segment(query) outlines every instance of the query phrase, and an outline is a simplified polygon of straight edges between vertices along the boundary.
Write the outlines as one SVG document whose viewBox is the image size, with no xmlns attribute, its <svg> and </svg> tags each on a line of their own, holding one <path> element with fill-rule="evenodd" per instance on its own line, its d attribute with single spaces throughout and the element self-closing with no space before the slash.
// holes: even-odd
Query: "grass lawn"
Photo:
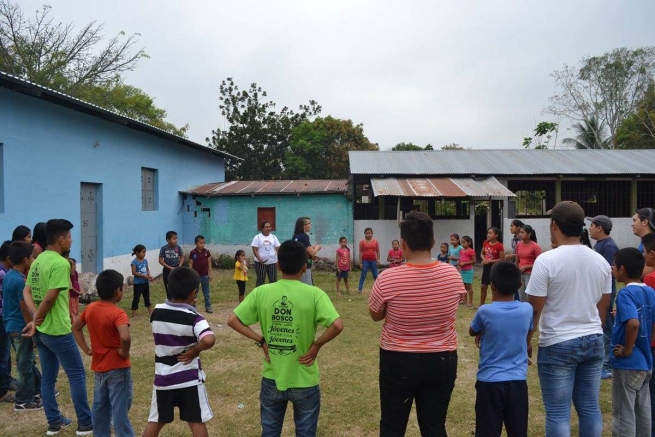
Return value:
<svg viewBox="0 0 655 437">
<path fill-rule="evenodd" d="M 367 301 L 372 279 L 369 274 L 363 295 L 336 296 L 334 273 L 314 272 L 315 283 L 330 295 L 346 326 L 340 336 L 323 348 L 318 357 L 321 374 L 322 408 L 318 432 L 319 436 L 377 436 L 379 424 L 378 358 L 378 339 L 382 324 L 372 322 L 368 316 Z M 262 352 L 255 345 L 226 326 L 226 319 L 237 303 L 237 288 L 232 278 L 233 271 L 214 269 L 214 278 L 211 284 L 214 314 L 204 314 L 216 335 L 216 346 L 200 356 L 207 375 L 207 386 L 214 417 L 208 424 L 209 434 L 213 436 L 260 436 L 258 401 Z M 459 340 L 459 371 L 448 414 L 447 427 L 449 436 L 472 436 L 475 425 L 474 402 L 478 352 L 467 332 L 475 310 L 460 306 L 457 316 L 457 329 Z M 137 435 L 142 433 L 149 413 L 154 369 L 154 347 L 147 311 L 141 307 L 138 318 L 131 320 L 132 348 L 131 353 L 134 395 L 130 416 Z M 0 436 L 21 436 L 44 435 L 47 427 L 44 412 L 13 412 L 13 404 L 2 404 L 0 408 Z M 535 364 L 528 373 L 530 408 L 529 436 L 544 436 L 544 413 Z M 76 422 L 65 373 L 61 370 L 58 387 L 62 395 L 57 398 L 62 412 L 75 420 L 72 427 L 61 435 L 74 435 Z M 604 436 L 611 433 L 611 380 L 602 381 L 600 402 L 604 420 Z M 177 421 L 165 427 L 161 435 L 166 436 L 190 435 L 185 423 Z M 163 283 L 156 280 L 151 286 L 152 302 L 162 302 L 164 298 Z M 93 374 L 90 370 L 90 357 L 83 356 L 87 370 L 87 388 L 90 402 L 93 396 Z M 288 408 L 283 435 L 294 436 L 292 411 Z M 420 436 L 415 416 L 412 412 L 406 436 Z M 130 314 L 131 287 L 119 305 Z M 359 271 L 351 275 L 351 289 L 355 289 Z M 254 287 L 254 275 L 250 276 L 247 293 Z M 572 422 L 573 434 L 577 434 L 577 419 Z M 197 308 L 204 308 L 200 292 Z M 479 277 L 473 288 L 479 292 Z"/>
</svg>

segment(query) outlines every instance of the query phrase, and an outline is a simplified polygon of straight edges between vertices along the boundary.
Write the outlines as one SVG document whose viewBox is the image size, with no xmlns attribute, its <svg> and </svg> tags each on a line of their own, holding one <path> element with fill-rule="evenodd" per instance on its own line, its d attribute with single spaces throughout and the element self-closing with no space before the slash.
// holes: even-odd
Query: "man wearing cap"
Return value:
<svg viewBox="0 0 655 437">
<path fill-rule="evenodd" d="M 605 215 L 600 215 L 593 217 L 587 217 L 586 220 L 590 221 L 589 230 L 590 237 L 596 241 L 593 249 L 598 253 L 603 256 L 611 267 L 613 263 L 615 254 L 620 250 L 610 235 L 613 224 L 610 218 Z M 605 355 L 601 377 L 603 379 L 607 379 L 612 377 L 612 367 L 610 361 L 610 344 L 613 322 L 612 310 L 616 294 L 616 286 L 614 278 L 612 276 L 612 289 L 609 306 L 606 317 L 606 321 L 603 325 L 604 337 L 604 347 Z"/>
<path fill-rule="evenodd" d="M 530 281 L 526 290 L 534 315 L 533 324 L 539 327 L 538 371 L 546 416 L 546 437 L 570 435 L 571 400 L 578 414 L 580 436 L 598 437 L 602 435 L 602 417 L 599 405 L 599 394 L 604 356 L 603 327 L 609 305 L 611 290 L 611 268 L 601 255 L 581 244 L 579 237 L 584 227 L 585 213 L 576 202 L 566 201 L 558 203 L 549 213 L 551 217 L 550 230 L 552 240 L 558 248 L 543 253 L 535 260 Z"/>
</svg>

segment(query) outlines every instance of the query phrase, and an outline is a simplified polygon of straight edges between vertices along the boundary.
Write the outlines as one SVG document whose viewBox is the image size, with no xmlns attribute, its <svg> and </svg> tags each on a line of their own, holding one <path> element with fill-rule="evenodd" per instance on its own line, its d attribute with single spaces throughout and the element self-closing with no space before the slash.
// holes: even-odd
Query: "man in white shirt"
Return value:
<svg viewBox="0 0 655 437">
<path fill-rule="evenodd" d="M 536 259 L 526 292 L 534 313 L 533 326 L 539 326 L 538 372 L 546 415 L 546 437 L 570 435 L 571 400 L 578 414 L 580 436 L 597 437 L 602 436 L 602 417 L 599 405 L 599 394 L 604 353 L 602 325 L 606 316 L 611 294 L 611 268 L 601 255 L 581 244 L 579 237 L 584 227 L 585 213 L 576 202 L 565 201 L 559 203 L 549 212 L 551 217 L 550 231 L 552 241 L 557 245 L 556 249 L 544 253 Z"/>
</svg>

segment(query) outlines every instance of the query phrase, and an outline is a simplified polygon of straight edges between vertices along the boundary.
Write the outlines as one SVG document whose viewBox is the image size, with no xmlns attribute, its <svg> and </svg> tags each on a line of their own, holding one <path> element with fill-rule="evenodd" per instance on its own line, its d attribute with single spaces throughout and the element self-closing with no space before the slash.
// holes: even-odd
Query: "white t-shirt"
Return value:
<svg viewBox="0 0 655 437">
<path fill-rule="evenodd" d="M 541 315 L 539 326 L 540 331 L 539 346 L 544 347 L 588 335 L 603 333 L 600 317 L 596 306 L 603 294 L 611 294 L 611 268 L 603 257 L 585 245 L 564 245 L 541 254 L 535 261 L 526 291 L 528 295 L 546 297 L 546 302 Z"/>
<path fill-rule="evenodd" d="M 255 236 L 252 242 L 251 246 L 258 248 L 259 252 L 259 256 L 261 257 L 265 264 L 273 264 L 277 262 L 277 253 L 275 249 L 281 245 L 279 241 L 275 235 L 269 233 L 269 236 L 264 236 L 261 232 Z"/>
</svg>

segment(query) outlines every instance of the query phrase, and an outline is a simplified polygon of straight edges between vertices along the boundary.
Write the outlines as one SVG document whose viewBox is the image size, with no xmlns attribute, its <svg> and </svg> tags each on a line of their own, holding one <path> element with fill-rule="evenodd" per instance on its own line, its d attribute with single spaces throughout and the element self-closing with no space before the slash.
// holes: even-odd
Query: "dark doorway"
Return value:
<svg viewBox="0 0 655 437">
<path fill-rule="evenodd" d="M 475 210 L 474 239 L 474 243 L 476 254 L 478 261 L 481 261 L 479 255 L 482 249 L 483 244 L 486 239 L 487 231 L 487 213 L 489 206 L 489 201 L 475 201 Z"/>
</svg>

